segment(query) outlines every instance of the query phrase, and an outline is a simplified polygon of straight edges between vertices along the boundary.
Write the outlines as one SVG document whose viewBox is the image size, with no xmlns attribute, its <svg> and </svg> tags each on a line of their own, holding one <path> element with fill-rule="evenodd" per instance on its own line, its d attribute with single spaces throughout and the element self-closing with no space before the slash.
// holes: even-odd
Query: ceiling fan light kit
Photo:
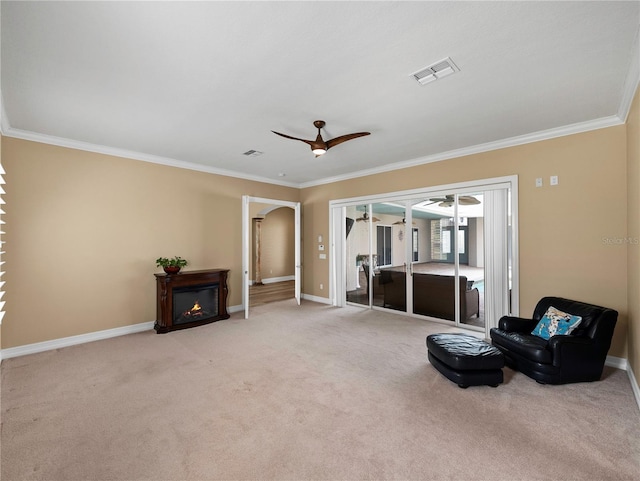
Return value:
<svg viewBox="0 0 640 481">
<path fill-rule="evenodd" d="M 316 157 L 323 155 L 332 147 L 349 140 L 368 135 L 370 135 L 370 132 L 362 132 L 343 135 L 327 141 L 324 141 L 321 135 L 321 129 L 325 126 L 325 122 L 322 120 L 317 120 L 313 122 L 314 126 L 319 130 L 316 139 L 313 141 L 294 137 L 271 130 L 275 134 L 289 139 L 298 140 L 308 144 Z"/>
</svg>

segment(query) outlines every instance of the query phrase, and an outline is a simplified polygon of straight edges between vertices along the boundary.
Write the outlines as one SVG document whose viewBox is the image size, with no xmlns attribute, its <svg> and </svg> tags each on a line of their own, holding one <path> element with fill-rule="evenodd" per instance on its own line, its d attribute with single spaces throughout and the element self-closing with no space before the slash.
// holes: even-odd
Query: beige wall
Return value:
<svg viewBox="0 0 640 481">
<path fill-rule="evenodd" d="M 6 348 L 155 320 L 155 272 L 160 272 L 154 262 L 157 257 L 178 255 L 191 261 L 188 269 L 230 268 L 228 306 L 241 305 L 242 231 L 242 194 L 291 201 L 299 201 L 299 189 L 290 188 L 220 176 L 10 138 L 2 141 L 2 158 L 7 174 L 7 194 L 6 315 L 3 324 L 2 348 Z"/>
<path fill-rule="evenodd" d="M 256 225 L 255 218 L 261 219 L 261 239 L 262 243 L 261 254 L 261 280 L 278 277 L 295 276 L 295 210 L 289 207 L 279 207 L 275 205 L 255 202 L 249 202 L 249 213 L 251 221 L 251 236 L 250 243 L 251 247 L 249 279 L 255 282 L 256 272 L 256 251 L 255 247 Z"/>
<path fill-rule="evenodd" d="M 610 355 L 622 357 L 627 356 L 627 246 L 615 242 L 627 236 L 626 126 L 618 126 L 590 132 L 428 164 L 397 171 L 303 189 L 301 195 L 305 215 L 304 230 L 305 238 L 328 233 L 329 200 L 383 193 L 517 174 L 519 178 L 520 290 L 521 314 L 530 314 L 538 300 L 544 295 L 558 295 L 603 305 L 618 310 L 620 315 Z M 306 254 L 304 277 L 305 293 L 327 298 L 328 292 L 319 290 L 319 284 L 328 285 L 329 261 Z M 550 175 L 559 175 L 559 186 L 549 186 Z M 536 189 L 534 180 L 538 177 L 544 178 L 544 186 Z"/>
<path fill-rule="evenodd" d="M 295 213 L 293 209 L 288 207 L 281 207 L 272 211 L 265 217 L 262 227 L 262 278 L 265 279 L 291 276 L 295 276 Z"/>
<path fill-rule="evenodd" d="M 628 361 L 638 384 L 640 384 L 640 247 L 638 243 L 640 239 L 640 90 L 638 88 L 627 121 L 628 191 L 628 237 L 630 241 L 628 245 L 628 271 L 629 315 L 628 351 Z"/>
<path fill-rule="evenodd" d="M 629 124 L 541 142 L 300 190 L 202 173 L 9 138 L 2 140 L 2 160 L 7 172 L 6 318 L 2 327 L 2 348 L 10 347 L 155 320 L 155 257 L 179 255 L 191 261 L 190 269 L 223 267 L 231 269 L 229 305 L 241 305 L 241 195 L 247 195 L 303 202 L 303 293 L 327 298 L 329 259 L 318 260 L 316 242 L 318 234 L 328 239 L 328 200 L 517 174 L 519 178 L 520 224 L 521 313 L 528 314 L 541 296 L 551 294 L 585 300 L 617 309 L 621 314 L 610 354 L 627 358 L 627 245 L 617 241 L 638 233 L 638 211 L 629 210 L 629 234 L 627 230 L 627 168 L 636 170 L 635 179 L 629 178 L 629 201 L 637 202 L 639 189 L 637 135 L 638 101 L 636 97 Z M 639 372 L 637 325 L 628 343 L 633 370 Z M 558 175 L 560 182 L 555 188 L 548 185 L 549 175 Z M 541 189 L 534 186 L 535 177 L 543 177 L 546 183 Z M 637 293 L 638 279 L 631 272 L 629 282 Z M 637 258 L 630 266 L 638 272 Z"/>
</svg>

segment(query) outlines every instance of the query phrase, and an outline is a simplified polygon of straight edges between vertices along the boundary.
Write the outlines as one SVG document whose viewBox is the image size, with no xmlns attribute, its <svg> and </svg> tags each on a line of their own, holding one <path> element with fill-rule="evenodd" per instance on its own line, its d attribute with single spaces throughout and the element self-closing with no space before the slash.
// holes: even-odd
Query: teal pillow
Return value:
<svg viewBox="0 0 640 481">
<path fill-rule="evenodd" d="M 544 339 L 548 339 L 555 335 L 569 335 L 577 328 L 581 321 L 582 317 L 569 314 L 561 311 L 550 305 L 545 314 L 540 320 L 535 328 L 531 333 Z"/>
</svg>

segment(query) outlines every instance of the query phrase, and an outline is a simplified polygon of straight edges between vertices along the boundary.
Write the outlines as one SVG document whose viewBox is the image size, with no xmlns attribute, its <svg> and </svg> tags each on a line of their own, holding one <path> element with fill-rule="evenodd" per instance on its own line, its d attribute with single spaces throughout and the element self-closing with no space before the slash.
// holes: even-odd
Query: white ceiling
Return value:
<svg viewBox="0 0 640 481">
<path fill-rule="evenodd" d="M 602 126 L 620 123 L 639 77 L 636 71 L 640 2 L 450 2 L 1 2 L 1 85 L 4 107 L 2 129 L 5 135 L 130 156 L 134 158 L 289 185 L 304 186 Z M 311 122 L 325 119 L 324 140 L 351 132 L 370 131 L 371 135 L 343 143 L 317 159 L 304 143 L 277 137 L 271 130 L 313 140 L 317 132 Z M 410 75 L 418 69 L 450 56 L 461 71 L 422 87 Z M 265 152 L 257 158 L 242 155 L 250 149 Z"/>
</svg>

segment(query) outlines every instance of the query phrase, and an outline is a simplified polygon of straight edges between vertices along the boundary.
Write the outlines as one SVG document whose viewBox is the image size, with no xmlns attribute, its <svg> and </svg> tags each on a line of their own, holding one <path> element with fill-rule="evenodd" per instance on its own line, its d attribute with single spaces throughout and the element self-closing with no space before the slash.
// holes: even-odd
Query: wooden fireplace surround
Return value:
<svg viewBox="0 0 640 481">
<path fill-rule="evenodd" d="M 226 303 L 228 294 L 227 277 L 229 270 L 219 269 L 212 269 L 208 270 L 185 271 L 170 275 L 163 273 L 155 273 L 157 289 L 157 318 L 154 327 L 157 333 L 166 333 L 175 330 L 188 328 L 210 323 L 231 317 L 227 311 Z M 214 285 L 218 284 L 218 315 L 207 319 L 173 325 L 173 289 L 178 288 Z"/>
</svg>

